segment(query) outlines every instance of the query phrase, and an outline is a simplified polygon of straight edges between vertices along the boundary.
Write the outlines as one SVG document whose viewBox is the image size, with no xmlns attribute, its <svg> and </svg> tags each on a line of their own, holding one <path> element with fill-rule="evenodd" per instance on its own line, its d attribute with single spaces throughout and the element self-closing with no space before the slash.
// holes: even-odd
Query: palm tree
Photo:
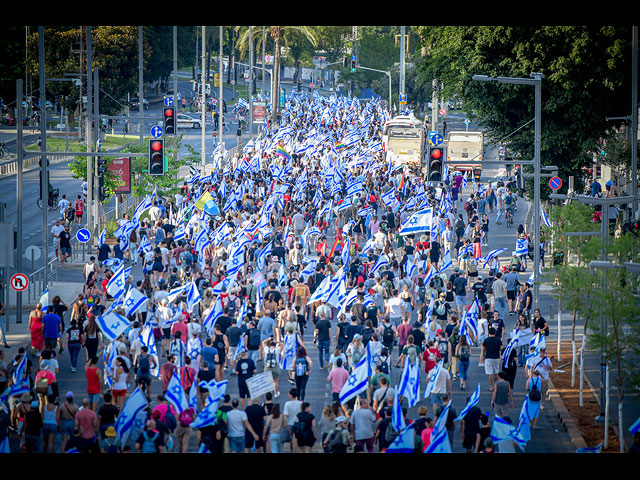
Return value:
<svg viewBox="0 0 640 480">
<path fill-rule="evenodd" d="M 275 52 L 274 59 L 274 68 L 272 76 L 273 87 L 272 110 L 272 123 L 277 120 L 280 107 L 280 97 L 279 93 L 280 87 L 280 67 L 281 51 L 283 44 L 287 45 L 298 40 L 301 36 L 307 40 L 315 47 L 318 45 L 318 34 L 313 26 L 271 26 L 266 28 L 274 42 L 274 48 Z M 248 47 L 248 29 L 238 38 L 238 48 L 242 50 Z M 262 31 L 261 27 L 252 27 L 252 35 L 256 38 L 260 39 L 262 35 Z"/>
</svg>

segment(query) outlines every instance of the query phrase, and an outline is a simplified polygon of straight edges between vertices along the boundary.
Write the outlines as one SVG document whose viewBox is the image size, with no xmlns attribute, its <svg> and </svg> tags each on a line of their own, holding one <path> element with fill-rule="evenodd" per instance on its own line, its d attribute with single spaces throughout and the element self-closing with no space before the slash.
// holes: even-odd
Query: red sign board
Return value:
<svg viewBox="0 0 640 480">
<path fill-rule="evenodd" d="M 10 282 L 12 289 L 18 292 L 24 291 L 28 287 L 29 283 L 29 279 L 25 274 L 21 273 L 16 273 L 11 277 Z"/>
<path fill-rule="evenodd" d="M 125 194 L 131 194 L 131 160 L 130 156 L 125 158 L 117 158 L 113 159 L 107 168 L 117 180 L 124 184 L 116 189 L 116 193 Z"/>
</svg>

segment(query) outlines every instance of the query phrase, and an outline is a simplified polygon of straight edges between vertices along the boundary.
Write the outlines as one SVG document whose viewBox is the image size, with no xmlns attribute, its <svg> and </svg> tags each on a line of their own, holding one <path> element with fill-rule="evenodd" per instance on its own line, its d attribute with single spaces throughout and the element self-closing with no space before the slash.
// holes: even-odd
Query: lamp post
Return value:
<svg viewBox="0 0 640 480">
<path fill-rule="evenodd" d="M 534 141 L 534 230 L 535 237 L 534 246 L 534 286 L 533 284 L 534 309 L 538 308 L 539 300 L 539 279 L 540 257 L 540 208 L 541 204 L 540 193 L 541 170 L 540 161 L 541 131 L 541 84 L 544 77 L 543 73 L 531 73 L 529 78 L 497 77 L 491 77 L 484 75 L 474 75 L 471 80 L 478 81 L 494 81 L 500 83 L 527 85 L 533 85 L 535 88 L 535 118 Z"/>
</svg>

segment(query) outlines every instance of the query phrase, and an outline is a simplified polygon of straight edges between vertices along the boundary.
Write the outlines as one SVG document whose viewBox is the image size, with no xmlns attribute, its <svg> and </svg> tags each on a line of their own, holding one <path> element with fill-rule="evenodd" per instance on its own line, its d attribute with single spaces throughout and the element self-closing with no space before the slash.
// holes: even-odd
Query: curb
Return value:
<svg viewBox="0 0 640 480">
<path fill-rule="evenodd" d="M 557 416 L 564 429 L 565 433 L 569 436 L 571 443 L 575 446 L 576 450 L 580 448 L 586 448 L 587 445 L 580 433 L 577 422 L 567 409 L 563 400 L 557 391 L 553 382 L 549 378 L 549 390 L 548 392 L 549 398 L 553 406 L 557 413 Z"/>
</svg>

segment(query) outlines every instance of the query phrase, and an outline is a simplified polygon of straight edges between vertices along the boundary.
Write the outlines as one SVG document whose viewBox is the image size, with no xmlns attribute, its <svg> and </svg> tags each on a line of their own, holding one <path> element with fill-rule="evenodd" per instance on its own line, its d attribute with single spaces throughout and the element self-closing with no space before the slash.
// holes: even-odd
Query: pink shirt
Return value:
<svg viewBox="0 0 640 480">
<path fill-rule="evenodd" d="M 82 437 L 87 439 L 91 439 L 95 437 L 96 433 L 94 426 L 97 417 L 95 412 L 89 408 L 81 408 L 76 414 L 75 418 L 76 422 L 82 429 Z"/>
<path fill-rule="evenodd" d="M 332 393 L 339 393 L 349 377 L 349 372 L 342 367 L 336 367 L 329 372 L 328 381 L 332 381 Z"/>
</svg>

